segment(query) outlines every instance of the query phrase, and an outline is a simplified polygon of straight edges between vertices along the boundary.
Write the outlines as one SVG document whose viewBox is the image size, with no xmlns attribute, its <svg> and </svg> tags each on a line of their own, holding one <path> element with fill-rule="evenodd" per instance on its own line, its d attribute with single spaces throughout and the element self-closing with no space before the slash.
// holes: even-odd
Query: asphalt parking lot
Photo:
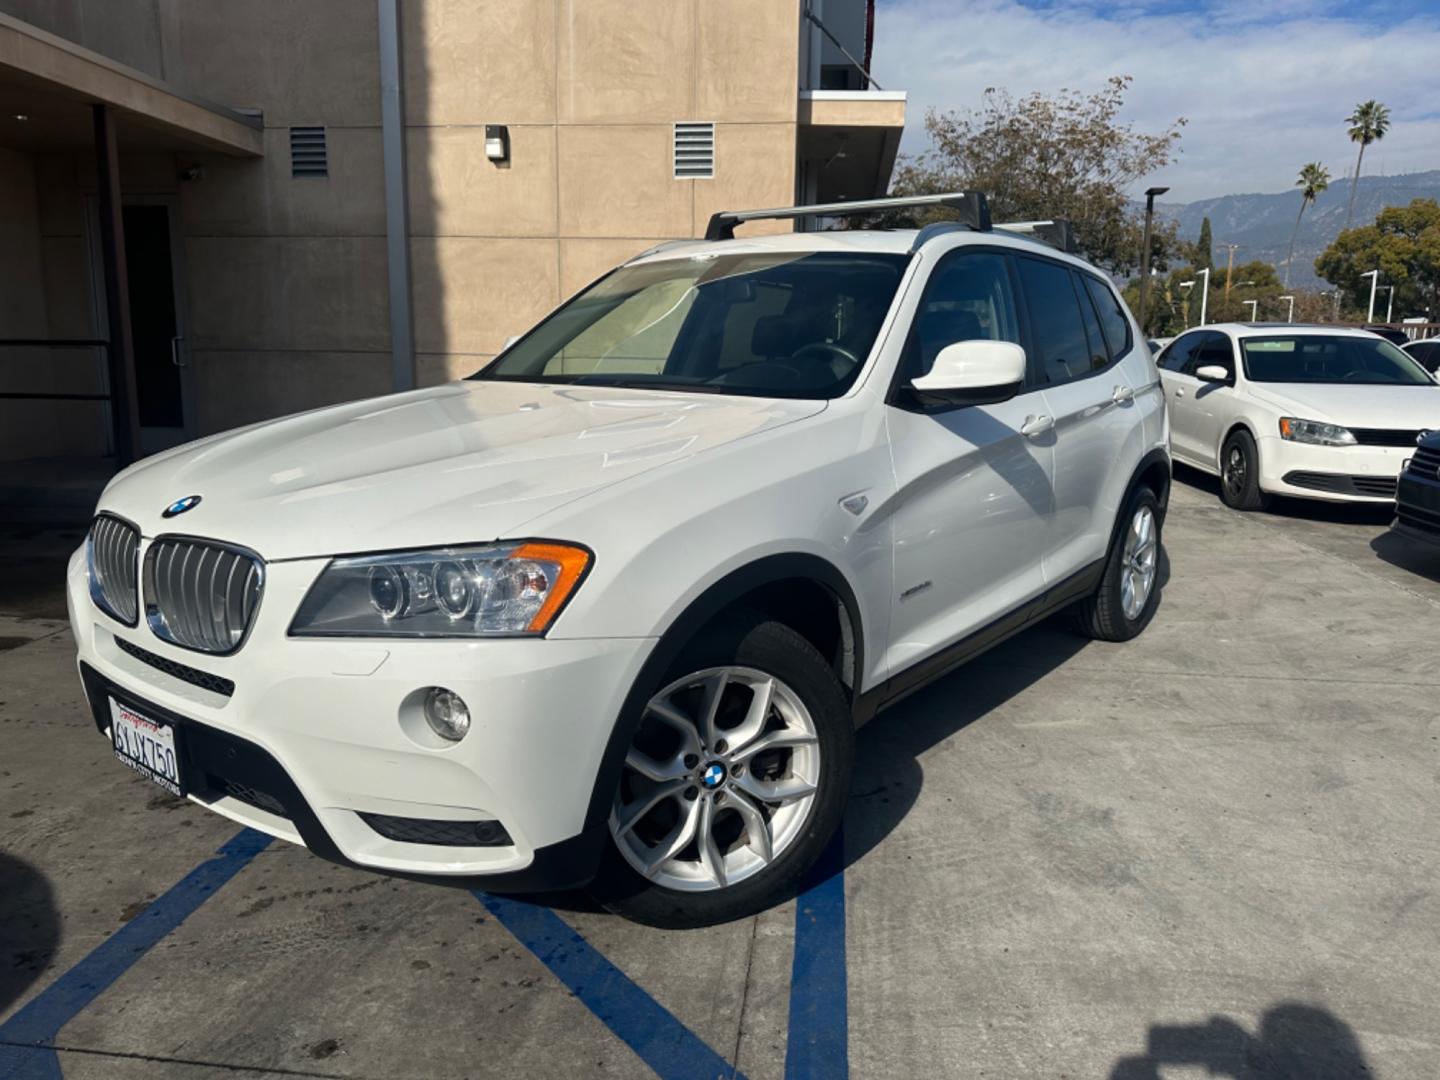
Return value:
<svg viewBox="0 0 1440 1080">
<path fill-rule="evenodd" d="M 387 1077 L 633 1076 L 862 1077 L 1434 1077 L 1440 1060 L 1440 677 L 1440 550 L 1421 550 L 1387 535 L 1385 512 L 1288 503 L 1269 515 L 1238 515 L 1221 506 L 1204 477 L 1179 475 L 1166 532 L 1168 577 L 1155 623 L 1131 645 L 1087 644 L 1048 624 L 1018 637 L 865 727 L 843 844 L 806 894 L 753 920 L 698 932 L 660 932 L 625 923 L 570 895 L 542 903 L 399 882 L 333 866 L 171 797 L 116 763 L 82 705 L 58 574 L 80 528 L 0 528 L 0 554 L 12 577 L 0 593 L 0 1076 L 91 1078 L 264 1076 Z"/>
</svg>

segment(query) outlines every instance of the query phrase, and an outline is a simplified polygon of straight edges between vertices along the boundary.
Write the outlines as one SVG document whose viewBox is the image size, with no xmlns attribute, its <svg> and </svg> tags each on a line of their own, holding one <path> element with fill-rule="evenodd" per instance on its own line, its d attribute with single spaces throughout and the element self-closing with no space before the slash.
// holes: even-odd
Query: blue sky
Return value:
<svg viewBox="0 0 1440 1080">
<path fill-rule="evenodd" d="M 1390 106 L 1393 127 L 1385 140 L 1366 151 L 1365 174 L 1440 170 L 1440 0 L 1116 0 L 1112 3 L 1023 0 L 878 0 L 873 70 L 882 85 L 910 92 L 904 152 L 924 149 L 924 111 L 974 105 L 987 87 L 1002 87 L 1019 96 L 1032 90 L 1094 89 L 1112 74 L 1134 77 L 1124 117 L 1142 130 L 1158 131 L 1179 116 L 1187 117 L 1179 162 L 1146 181 L 1172 186 L 1167 199 L 1186 202 L 1229 193 L 1285 190 L 1302 164 L 1318 159 L 1338 178 L 1354 167 L 1355 147 L 1346 137 L 1344 120 L 1356 102 L 1373 97 Z"/>
</svg>

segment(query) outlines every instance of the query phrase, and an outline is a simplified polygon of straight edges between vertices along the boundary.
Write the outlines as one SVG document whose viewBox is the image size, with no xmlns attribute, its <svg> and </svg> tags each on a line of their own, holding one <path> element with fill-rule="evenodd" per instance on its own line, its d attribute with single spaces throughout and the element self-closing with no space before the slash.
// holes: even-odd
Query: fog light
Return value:
<svg viewBox="0 0 1440 1080">
<path fill-rule="evenodd" d="M 465 735 L 470 727 L 470 716 L 465 702 L 453 691 L 440 687 L 431 687 L 426 693 L 424 711 L 427 722 L 433 731 L 443 739 L 459 742 Z"/>
</svg>

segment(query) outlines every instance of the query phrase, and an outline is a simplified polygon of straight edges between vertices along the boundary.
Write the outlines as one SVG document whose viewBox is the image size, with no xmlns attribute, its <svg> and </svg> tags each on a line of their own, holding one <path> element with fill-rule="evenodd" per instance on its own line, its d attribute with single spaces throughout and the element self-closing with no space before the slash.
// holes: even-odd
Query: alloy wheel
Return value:
<svg viewBox="0 0 1440 1080">
<path fill-rule="evenodd" d="M 1244 451 L 1239 445 L 1231 445 L 1228 452 L 1224 472 L 1223 481 L 1233 498 L 1239 498 L 1244 492 L 1247 478 L 1248 467 Z"/>
<path fill-rule="evenodd" d="M 610 817 L 611 834 L 624 858 L 637 873 L 661 887 L 690 892 L 717 890 L 756 875 L 785 853 L 802 835 L 816 798 L 822 760 L 817 730 L 811 714 L 794 690 L 777 677 L 751 668 L 728 666 L 697 671 L 666 686 L 647 703 L 639 732 L 629 750 Z"/>
<path fill-rule="evenodd" d="M 1120 578 L 1122 608 L 1127 619 L 1136 620 L 1144 609 L 1153 588 L 1158 564 L 1158 539 L 1155 516 L 1150 506 L 1142 506 L 1136 511 L 1126 532 L 1122 553 L 1121 580 Z"/>
</svg>

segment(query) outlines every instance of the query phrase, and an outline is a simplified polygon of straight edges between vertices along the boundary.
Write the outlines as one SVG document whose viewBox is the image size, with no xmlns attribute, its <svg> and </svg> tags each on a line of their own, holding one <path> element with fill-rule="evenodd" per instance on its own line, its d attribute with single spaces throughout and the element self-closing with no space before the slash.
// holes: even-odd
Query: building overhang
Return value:
<svg viewBox="0 0 1440 1080">
<path fill-rule="evenodd" d="M 887 192 L 904 127 L 907 95 L 904 91 L 851 90 L 801 90 L 798 111 L 800 157 L 818 170 L 816 200 L 821 202 L 881 196 Z"/>
<path fill-rule="evenodd" d="M 31 152 L 70 152 L 94 149 L 94 133 L 91 106 L 98 104 L 112 107 L 121 149 L 177 149 L 204 150 L 255 158 L 263 154 L 263 125 L 259 119 L 195 98 L 155 78 L 8 15 L 0 14 L 0 146 Z"/>
</svg>

